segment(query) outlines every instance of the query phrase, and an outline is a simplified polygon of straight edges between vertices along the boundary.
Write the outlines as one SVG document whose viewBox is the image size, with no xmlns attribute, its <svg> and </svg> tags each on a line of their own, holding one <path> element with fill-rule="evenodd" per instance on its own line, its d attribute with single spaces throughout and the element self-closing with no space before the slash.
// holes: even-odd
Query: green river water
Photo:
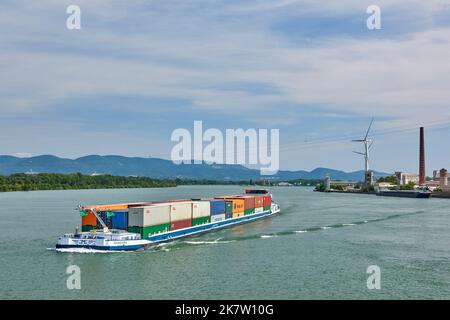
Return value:
<svg viewBox="0 0 450 320">
<path fill-rule="evenodd" d="M 236 186 L 186 186 L 174 188 L 18 192 L 0 193 L 0 299 L 439 299 L 450 299 L 450 199 L 409 199 L 356 195 L 315 193 L 310 188 L 290 187 L 275 187 L 270 190 L 283 209 L 279 215 L 200 236 L 170 243 L 146 252 L 94 253 L 59 253 L 53 249 L 58 235 L 72 231 L 81 220 L 74 207 L 79 204 L 131 202 L 214 196 L 241 193 L 244 188 Z M 81 290 L 68 290 L 66 284 L 66 267 L 77 264 L 81 271 Z M 369 265 L 378 265 L 381 271 L 381 290 L 369 290 L 366 283 L 369 276 L 366 272 Z"/>
</svg>

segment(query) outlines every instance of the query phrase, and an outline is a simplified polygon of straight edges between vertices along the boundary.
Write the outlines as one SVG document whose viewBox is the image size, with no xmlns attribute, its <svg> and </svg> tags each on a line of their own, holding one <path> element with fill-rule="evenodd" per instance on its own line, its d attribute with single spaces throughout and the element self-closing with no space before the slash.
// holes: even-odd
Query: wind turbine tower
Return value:
<svg viewBox="0 0 450 320">
<path fill-rule="evenodd" d="M 373 183 L 373 173 L 370 169 L 370 163 L 369 165 L 370 156 L 369 158 L 370 152 L 370 150 L 374 142 L 374 140 L 368 138 L 374 119 L 373 117 L 368 128 L 366 134 L 364 138 L 359 140 L 351 140 L 354 142 L 358 142 L 363 143 L 364 147 L 364 154 L 363 152 L 353 151 L 355 153 L 364 156 L 365 162 L 365 184 L 368 185 L 372 185 Z"/>
</svg>

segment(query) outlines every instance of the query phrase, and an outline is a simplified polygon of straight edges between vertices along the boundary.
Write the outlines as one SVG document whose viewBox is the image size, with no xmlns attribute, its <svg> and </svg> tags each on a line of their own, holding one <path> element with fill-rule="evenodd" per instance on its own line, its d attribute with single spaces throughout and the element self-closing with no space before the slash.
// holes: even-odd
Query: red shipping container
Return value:
<svg viewBox="0 0 450 320">
<path fill-rule="evenodd" d="M 190 219 L 186 220 L 184 220 L 171 222 L 170 227 L 170 231 L 181 229 L 189 227 L 193 226 L 192 225 L 192 220 Z"/>
<path fill-rule="evenodd" d="M 269 194 L 268 196 L 264 196 L 263 199 L 263 205 L 264 207 L 271 206 L 271 201 L 272 203 L 271 197 Z"/>
<path fill-rule="evenodd" d="M 262 196 L 256 196 L 255 199 L 255 208 L 263 207 L 264 205 L 264 197 Z"/>
<path fill-rule="evenodd" d="M 255 197 L 251 196 L 242 196 L 242 197 L 244 200 L 244 210 L 254 209 L 255 207 Z"/>
</svg>

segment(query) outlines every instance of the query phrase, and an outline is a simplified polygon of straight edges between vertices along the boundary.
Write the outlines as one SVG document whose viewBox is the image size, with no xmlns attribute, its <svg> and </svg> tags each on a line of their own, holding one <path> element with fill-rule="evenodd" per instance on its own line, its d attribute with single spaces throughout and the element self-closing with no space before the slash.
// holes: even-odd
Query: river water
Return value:
<svg viewBox="0 0 450 320">
<path fill-rule="evenodd" d="M 314 193 L 310 188 L 294 187 L 275 187 L 270 190 L 283 209 L 279 215 L 197 237 L 174 242 L 146 252 L 94 253 L 60 253 L 53 249 L 58 235 L 72 231 L 81 220 L 75 208 L 79 204 L 132 202 L 215 196 L 241 193 L 243 188 L 238 186 L 184 186 L 175 188 L 16 192 L 0 193 L 0 299 L 445 299 L 450 299 L 450 201 L 445 199 L 408 199 L 359 195 Z M 66 283 L 67 279 L 66 268 L 71 265 L 78 265 L 81 271 L 81 290 L 68 290 Z M 373 265 L 379 266 L 381 289 L 369 290 L 367 286 L 367 268 Z"/>
</svg>

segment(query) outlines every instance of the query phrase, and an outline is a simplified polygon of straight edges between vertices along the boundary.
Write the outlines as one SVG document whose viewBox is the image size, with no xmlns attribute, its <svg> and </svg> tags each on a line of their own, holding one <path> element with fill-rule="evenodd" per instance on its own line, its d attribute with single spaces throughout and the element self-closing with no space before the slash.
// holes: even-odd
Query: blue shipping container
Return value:
<svg viewBox="0 0 450 320">
<path fill-rule="evenodd" d="M 115 211 L 114 214 L 114 216 L 112 216 L 112 228 L 116 229 L 120 229 L 127 230 L 128 226 L 128 212 L 126 211 L 119 211 L 121 212 Z"/>
<path fill-rule="evenodd" d="M 221 214 L 225 213 L 225 201 L 223 200 L 210 200 L 210 211 L 211 215 L 220 214 Z"/>
</svg>

